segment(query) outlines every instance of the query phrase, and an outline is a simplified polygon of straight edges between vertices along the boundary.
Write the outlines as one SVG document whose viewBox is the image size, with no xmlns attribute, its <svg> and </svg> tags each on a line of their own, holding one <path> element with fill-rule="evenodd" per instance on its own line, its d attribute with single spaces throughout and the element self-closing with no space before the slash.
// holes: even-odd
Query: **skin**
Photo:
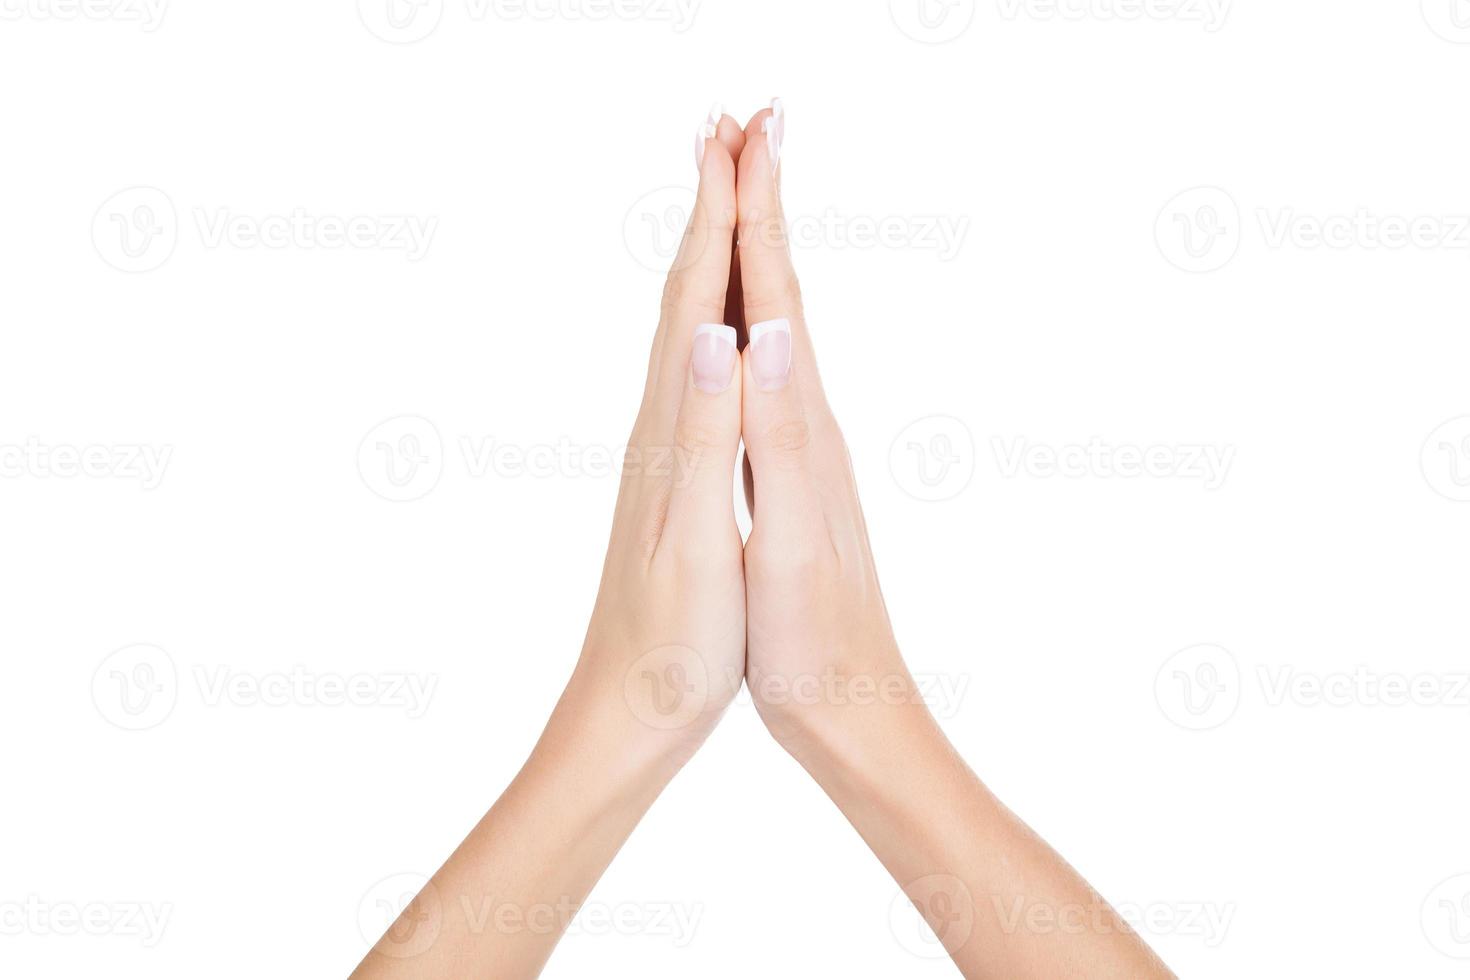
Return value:
<svg viewBox="0 0 1470 980">
<path fill-rule="evenodd" d="M 533 753 L 512 784 L 353 973 L 358 978 L 536 977 L 578 908 L 652 802 L 708 736 L 744 680 L 771 734 L 821 785 L 908 894 L 967 978 L 1170 977 L 1170 972 L 1070 866 L 996 799 L 962 761 L 919 698 L 900 654 L 883 602 L 845 443 L 824 396 L 785 237 L 777 177 L 767 148 L 764 109 L 743 130 L 727 115 L 705 147 L 696 206 L 667 286 L 615 515 L 602 583 L 578 664 Z M 739 328 L 779 317 L 791 323 L 790 373 L 784 383 L 771 385 L 747 347 L 721 393 L 696 387 L 690 361 L 698 324 L 726 322 Z M 753 530 L 743 549 L 729 488 L 743 438 Z"/>
</svg>

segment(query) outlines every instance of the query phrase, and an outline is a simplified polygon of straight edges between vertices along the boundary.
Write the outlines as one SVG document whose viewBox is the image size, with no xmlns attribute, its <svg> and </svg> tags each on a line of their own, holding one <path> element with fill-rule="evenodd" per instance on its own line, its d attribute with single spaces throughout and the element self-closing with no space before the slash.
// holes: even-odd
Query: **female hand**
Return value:
<svg viewBox="0 0 1470 980">
<path fill-rule="evenodd" d="M 808 743 L 840 737 L 846 728 L 861 728 L 862 708 L 882 700 L 893 706 L 916 703 L 912 682 L 895 642 L 879 587 L 847 448 L 823 391 L 786 238 L 778 184 L 780 146 L 786 119 L 779 101 L 750 120 L 738 176 L 739 262 L 749 342 L 743 356 L 743 433 L 753 488 L 753 527 L 745 549 L 749 688 L 763 719 L 779 741 L 800 757 Z"/>
<path fill-rule="evenodd" d="M 660 321 L 652 346 L 644 395 L 630 440 L 601 586 L 570 692 L 608 703 L 634 742 L 682 761 L 698 746 L 739 691 L 745 664 L 745 597 L 741 541 L 732 506 L 732 479 L 740 442 L 742 390 L 736 328 L 725 324 L 736 215 L 735 166 L 745 139 L 733 118 L 712 116 L 701 131 L 700 182 L 693 213 L 665 288 Z"/>
<path fill-rule="evenodd" d="M 697 204 L 665 291 L 640 411 L 632 434 L 599 593 L 576 670 L 531 757 L 507 790 L 366 957 L 353 976 L 366 978 L 535 977 L 604 869 L 655 798 L 711 730 L 742 684 L 745 630 L 741 542 L 732 507 L 732 479 L 739 441 L 742 385 L 734 329 L 724 326 L 736 211 L 735 164 L 745 140 L 736 122 L 723 116 L 704 126 Z"/>
<path fill-rule="evenodd" d="M 786 117 L 778 105 L 751 120 L 738 170 L 739 264 L 750 343 L 743 355 L 743 430 L 753 487 L 753 528 L 745 550 L 748 679 L 755 703 L 772 734 L 819 782 L 903 888 L 966 978 L 1159 978 L 1173 976 L 1088 884 L 983 786 L 955 752 L 924 705 L 899 653 L 883 602 L 847 451 L 822 389 L 784 232 L 777 178 Z"/>
</svg>

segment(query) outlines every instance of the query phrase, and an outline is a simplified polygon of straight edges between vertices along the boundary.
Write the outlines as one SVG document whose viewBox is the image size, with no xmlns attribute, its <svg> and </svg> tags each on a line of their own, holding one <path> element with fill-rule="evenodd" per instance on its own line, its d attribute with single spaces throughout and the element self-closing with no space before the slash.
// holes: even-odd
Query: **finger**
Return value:
<svg viewBox="0 0 1470 980">
<path fill-rule="evenodd" d="M 732 248 L 730 273 L 728 283 L 724 323 L 735 327 L 737 331 L 737 343 L 743 347 L 745 340 L 745 324 L 743 312 L 743 297 L 740 282 L 738 252 Z M 745 132 L 733 118 L 723 114 L 717 128 L 717 138 L 724 144 L 732 159 L 737 165 L 745 145 Z"/>
<path fill-rule="evenodd" d="M 738 171 L 739 245 L 738 252 L 743 279 L 744 305 L 750 323 L 797 315 L 800 311 L 800 293 L 790 255 L 778 184 L 779 155 L 785 128 L 785 113 L 779 100 L 773 100 L 772 107 L 758 112 L 745 129 L 746 147 L 740 158 Z"/>
<path fill-rule="evenodd" d="M 779 169 L 786 128 L 786 114 L 779 98 L 769 108 L 757 113 L 746 128 L 746 147 L 739 160 L 737 190 L 739 219 L 737 256 L 740 269 L 744 314 L 747 324 L 787 319 L 791 329 L 793 370 L 802 381 L 803 397 L 809 399 L 808 408 L 819 412 L 824 406 L 815 357 L 804 316 L 800 289 L 790 253 L 787 227 L 780 196 Z"/>
<path fill-rule="evenodd" d="M 704 124 L 705 150 L 700 169 L 700 182 L 690 220 L 665 287 L 660 322 L 645 400 L 645 414 L 652 433 L 661 438 L 670 435 L 683 391 L 695 330 L 701 323 L 721 323 L 725 314 L 736 212 L 735 163 L 724 140 L 718 136 L 724 120 Z"/>
<path fill-rule="evenodd" d="M 710 128 L 714 128 L 713 137 L 719 139 L 724 145 L 732 160 L 738 160 L 745 144 L 745 134 L 736 120 L 724 113 L 721 105 L 716 102 L 695 134 L 695 154 L 696 170 L 701 170 L 706 149 L 706 142 L 711 136 Z"/>
<path fill-rule="evenodd" d="M 788 317 L 754 323 L 749 328 L 750 340 L 742 356 L 743 387 L 742 410 L 742 431 L 752 475 L 753 488 L 752 535 L 771 535 L 787 543 L 803 540 L 823 524 L 820 493 L 815 476 L 812 441 L 813 426 L 801 393 L 801 379 L 791 372 L 791 322 Z"/>
<path fill-rule="evenodd" d="M 739 212 L 738 258 L 749 341 L 744 353 L 743 431 L 751 475 L 746 497 L 753 498 L 752 533 L 778 533 L 790 543 L 830 538 L 821 532 L 827 513 L 847 517 L 855 506 L 845 472 L 846 449 L 824 397 L 803 312 L 800 292 L 789 249 L 779 191 L 779 172 L 786 125 L 785 111 L 778 99 L 756 115 L 746 129 L 747 144 L 739 162 L 737 197 Z"/>
<path fill-rule="evenodd" d="M 777 183 L 781 142 L 784 137 L 785 113 L 778 99 L 756 115 L 745 129 L 746 145 L 740 160 L 737 187 L 739 216 L 738 257 L 745 319 L 748 324 L 748 342 L 743 355 L 743 434 L 752 475 L 753 532 L 793 534 L 820 512 L 811 470 L 811 424 L 803 390 L 814 381 L 793 359 L 795 332 L 803 329 L 800 294 L 787 245 Z"/>
<path fill-rule="evenodd" d="M 734 327 L 714 323 L 698 325 L 693 334 L 685 387 L 674 430 L 674 480 L 664 538 L 672 536 L 688 545 L 691 540 L 714 540 L 710 529 L 734 528 L 732 480 L 741 434 L 742 381 Z"/>
<path fill-rule="evenodd" d="M 710 139 L 717 139 L 725 148 L 732 162 L 738 160 L 745 143 L 744 131 L 734 119 L 724 113 L 721 105 L 716 102 L 695 132 L 696 169 L 702 174 L 705 154 Z M 668 319 L 665 315 L 661 320 L 651 348 L 648 375 L 645 391 L 645 408 L 656 387 L 663 345 L 666 338 Z M 688 253 L 683 251 L 683 243 L 681 239 L 681 251 L 672 268 L 677 271 L 688 259 Z M 686 229 L 686 238 L 699 216 L 691 213 L 690 229 Z M 700 198 L 696 193 L 696 205 Z"/>
</svg>

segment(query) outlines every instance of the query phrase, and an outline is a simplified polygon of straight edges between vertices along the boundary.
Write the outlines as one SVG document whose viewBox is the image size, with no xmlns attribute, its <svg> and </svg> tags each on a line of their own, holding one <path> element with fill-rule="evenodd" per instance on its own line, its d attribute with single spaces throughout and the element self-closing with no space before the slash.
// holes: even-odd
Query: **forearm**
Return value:
<svg viewBox="0 0 1470 980">
<path fill-rule="evenodd" d="M 804 725 L 787 746 L 836 803 L 923 914 L 967 978 L 1161 978 L 1173 976 L 1098 894 L 1047 844 L 993 796 L 958 755 L 922 704 L 844 706 Z"/>
<path fill-rule="evenodd" d="M 437 978 L 454 976 L 537 977 L 572 917 L 650 805 L 694 749 L 647 728 L 634 717 L 616 691 L 580 671 L 567 688 L 531 756 L 508 788 L 354 973 L 355 978 Z"/>
</svg>

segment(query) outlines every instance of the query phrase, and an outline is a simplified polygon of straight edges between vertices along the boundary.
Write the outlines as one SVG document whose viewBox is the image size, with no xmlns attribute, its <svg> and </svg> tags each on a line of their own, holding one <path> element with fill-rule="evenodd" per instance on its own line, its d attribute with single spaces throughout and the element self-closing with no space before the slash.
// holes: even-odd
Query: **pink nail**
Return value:
<svg viewBox="0 0 1470 980">
<path fill-rule="evenodd" d="M 736 330 L 724 324 L 702 324 L 695 331 L 691 362 L 694 384 L 699 390 L 712 394 L 717 394 L 727 390 L 732 377 L 736 359 Z"/>
<path fill-rule="evenodd" d="M 783 388 L 789 383 L 791 356 L 791 333 L 789 319 L 781 318 L 755 324 L 749 328 L 749 346 L 752 353 L 751 367 L 754 378 L 761 390 L 771 391 Z"/>
</svg>

